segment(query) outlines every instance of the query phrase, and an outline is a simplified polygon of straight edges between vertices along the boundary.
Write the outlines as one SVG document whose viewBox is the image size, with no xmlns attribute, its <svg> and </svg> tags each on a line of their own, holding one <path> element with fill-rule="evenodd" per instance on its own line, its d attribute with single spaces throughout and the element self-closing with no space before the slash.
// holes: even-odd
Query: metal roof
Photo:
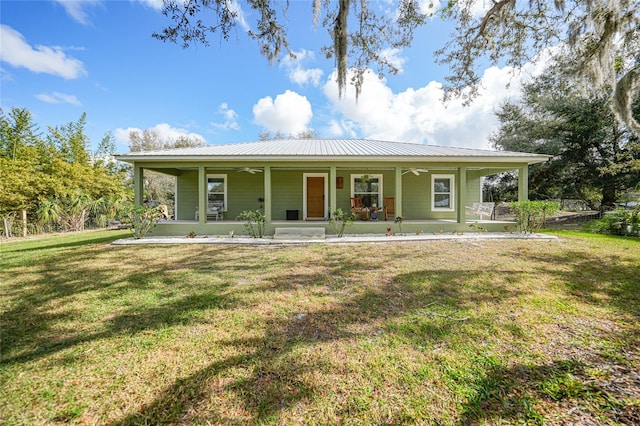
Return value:
<svg viewBox="0 0 640 426">
<path fill-rule="evenodd" d="M 276 160 L 282 161 L 347 160 L 359 161 L 363 160 L 446 161 L 471 161 L 480 160 L 505 162 L 510 161 L 533 163 L 546 161 L 551 156 L 517 152 L 486 150 L 470 148 L 452 147 L 363 139 L 282 139 L 276 140 L 219 145 L 210 145 L 203 147 L 136 152 L 116 156 L 119 160 L 131 162 L 142 161 L 216 160 L 221 161 L 244 160 L 259 160 L 263 161 Z"/>
</svg>

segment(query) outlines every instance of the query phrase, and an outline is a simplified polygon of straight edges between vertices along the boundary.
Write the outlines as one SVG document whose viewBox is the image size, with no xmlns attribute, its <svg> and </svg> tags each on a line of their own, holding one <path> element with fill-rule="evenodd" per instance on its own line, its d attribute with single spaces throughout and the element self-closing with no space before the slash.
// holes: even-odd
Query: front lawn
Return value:
<svg viewBox="0 0 640 426">
<path fill-rule="evenodd" d="M 72 423 L 125 425 L 142 424 L 572 424 L 640 424 L 640 246 L 639 240 L 565 233 L 559 241 L 437 241 L 351 245 L 263 246 L 201 245 L 162 246 L 110 246 L 108 241 L 128 234 L 111 230 L 0 244 L 1 351 L 0 378 L 0 424 L 39 424 Z"/>
</svg>

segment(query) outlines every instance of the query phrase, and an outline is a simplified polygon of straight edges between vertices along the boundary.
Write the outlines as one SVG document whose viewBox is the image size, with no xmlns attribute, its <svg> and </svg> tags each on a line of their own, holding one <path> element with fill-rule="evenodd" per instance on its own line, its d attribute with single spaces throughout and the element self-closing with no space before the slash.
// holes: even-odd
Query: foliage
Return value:
<svg viewBox="0 0 640 426">
<path fill-rule="evenodd" d="M 537 201 L 523 200 L 525 201 L 512 202 L 510 205 L 516 216 L 516 219 L 519 230 L 524 233 L 531 233 L 539 231 L 544 225 L 547 218 L 559 211 L 559 206 L 557 203 L 548 201 Z"/>
<path fill-rule="evenodd" d="M 86 124 L 86 113 L 83 113 L 77 122 L 71 122 L 61 126 L 53 127 L 49 127 L 49 144 L 57 149 L 59 158 L 71 164 L 79 164 L 85 166 L 89 165 L 90 159 L 90 154 L 89 150 L 90 142 L 88 138 L 84 133 L 84 128 Z"/>
<path fill-rule="evenodd" d="M 341 95 L 346 87 L 347 70 L 354 70 L 352 81 L 356 90 L 356 96 L 360 93 L 364 72 L 371 67 L 377 68 L 379 74 L 386 72 L 396 74 L 398 69 L 391 55 L 381 54 L 411 45 L 415 28 L 427 22 L 433 4 L 423 6 L 418 0 L 401 0 L 396 9 L 391 11 L 386 7 L 378 7 L 376 2 L 341 0 L 335 2 L 324 0 L 313 0 L 313 22 L 316 27 L 320 21 L 329 34 L 330 41 L 323 49 L 327 58 L 335 58 L 339 91 Z M 171 23 L 153 36 L 158 39 L 180 44 L 184 48 L 198 43 L 208 46 L 210 34 L 220 34 L 226 41 L 239 22 L 239 15 L 246 16 L 256 16 L 255 28 L 249 30 L 248 35 L 258 43 L 260 51 L 270 63 L 280 60 L 285 53 L 294 58 L 295 54 L 290 48 L 287 29 L 287 7 L 277 0 L 250 0 L 241 4 L 251 9 L 243 12 L 237 2 L 194 0 L 187 2 L 180 0 L 166 0 L 163 7 L 163 14 L 169 18 Z"/>
<path fill-rule="evenodd" d="M 89 141 L 84 132 L 86 116 L 82 115 L 78 121 L 51 128 L 45 138 L 41 136 L 28 110 L 13 107 L 8 114 L 0 113 L 0 205 L 0 217 L 7 218 L 15 216 L 16 212 L 26 211 L 30 221 L 29 228 L 36 230 L 50 229 L 65 230 L 82 230 L 87 222 L 98 225 L 115 218 L 121 205 L 131 199 L 126 184 L 126 174 L 113 162 L 93 161 L 88 150 Z M 109 150 L 110 139 L 106 136 L 101 144 L 103 152 Z"/>
<path fill-rule="evenodd" d="M 401 216 L 399 216 L 395 218 L 394 223 L 398 224 L 400 234 L 402 235 L 402 224 L 405 218 Z"/>
<path fill-rule="evenodd" d="M 264 236 L 266 217 L 260 210 L 247 210 L 242 212 L 237 216 L 237 220 L 245 220 L 246 222 L 244 226 L 248 234 L 253 238 L 261 238 Z"/>
<path fill-rule="evenodd" d="M 633 209 L 617 209 L 603 215 L 601 219 L 591 222 L 588 226 L 588 228 L 591 232 L 604 234 L 630 236 L 640 236 L 640 206 Z"/>
<path fill-rule="evenodd" d="M 132 226 L 133 237 L 136 239 L 140 239 L 147 235 L 157 224 L 162 217 L 162 212 L 157 207 L 135 206 L 129 210 L 129 216 Z"/>
<path fill-rule="evenodd" d="M 358 218 L 357 214 L 353 212 L 346 212 L 339 208 L 330 213 L 330 222 L 334 227 L 336 231 L 338 237 L 343 237 L 345 231 L 348 226 L 353 224 L 354 220 Z"/>
<path fill-rule="evenodd" d="M 196 137 L 182 136 L 175 138 L 165 138 L 154 128 L 141 130 L 131 130 L 129 133 L 129 147 L 131 152 L 162 150 L 177 148 L 192 147 L 201 147 L 207 144 L 202 138 Z M 171 209 L 170 214 L 173 214 L 173 209 L 175 198 L 175 177 L 151 170 L 144 170 L 144 190 L 143 199 L 148 202 L 152 201 L 167 205 Z"/>
<path fill-rule="evenodd" d="M 609 106 L 620 122 L 640 137 L 640 125 L 631 113 L 632 103 L 640 88 L 640 64 L 635 60 L 625 58 L 637 58 L 640 54 L 640 16 L 637 12 L 640 8 L 639 0 L 554 0 L 532 1 L 499 0 L 485 3 L 487 7 L 482 13 L 478 13 L 478 2 L 474 0 L 450 0 L 442 12 L 443 18 L 453 20 L 457 26 L 452 38 L 437 54 L 439 62 L 450 66 L 452 73 L 448 78 L 451 93 L 474 96 L 480 83 L 479 67 L 486 65 L 485 59 L 489 59 L 493 65 L 506 65 L 518 70 L 528 63 L 536 60 L 556 62 L 566 78 L 580 82 L 579 89 L 586 93 L 610 93 Z"/>
<path fill-rule="evenodd" d="M 518 70 L 534 60 L 546 60 L 549 55 L 562 67 L 566 75 L 582 82 L 582 88 L 597 93 L 612 92 L 610 107 L 622 123 L 640 136 L 640 125 L 631 113 L 631 104 L 640 89 L 640 65 L 633 58 L 640 57 L 640 33 L 639 0 L 548 0 L 536 1 L 496 0 L 488 3 L 475 0 L 448 0 L 440 10 L 439 16 L 456 24 L 456 29 L 448 43 L 436 53 L 439 62 L 450 67 L 448 93 L 471 98 L 477 94 L 481 79 L 479 67 L 486 64 L 486 58 L 493 65 L 506 65 Z M 343 94 L 347 81 L 347 70 L 355 71 L 351 81 L 359 95 L 366 69 L 373 68 L 381 75 L 385 73 L 395 74 L 398 70 L 391 55 L 385 54 L 411 45 L 415 29 L 429 22 L 437 2 L 421 2 L 417 0 L 399 0 L 396 10 L 390 10 L 386 2 L 313 0 L 313 22 L 316 27 L 320 21 L 329 34 L 329 41 L 323 50 L 327 58 L 335 58 L 339 93 Z M 243 10 L 238 2 L 199 0 L 166 0 L 162 12 L 170 20 L 170 24 L 152 36 L 158 39 L 180 44 L 185 48 L 194 44 L 209 45 L 209 35 L 218 34 L 226 41 L 241 21 L 243 26 L 250 27 L 245 17 L 257 16 L 253 27 L 247 30 L 248 36 L 257 41 L 260 51 L 271 64 L 285 55 L 296 57 L 289 44 L 287 6 L 276 0 L 249 0 L 243 3 L 249 10 Z"/>
<path fill-rule="evenodd" d="M 477 221 L 472 223 L 468 226 L 473 230 L 474 233 L 483 232 L 488 232 L 487 228 L 480 224 Z"/>
<path fill-rule="evenodd" d="M 573 86 L 563 84 L 557 75 L 550 72 L 538 78 L 524 87 L 522 99 L 516 103 L 505 103 L 497 113 L 500 123 L 500 129 L 490 137 L 495 148 L 511 151 L 534 152 L 553 155 L 551 161 L 530 167 L 529 185 L 530 195 L 533 199 L 568 198 L 585 200 L 592 209 L 609 208 L 615 204 L 618 196 L 640 179 L 640 139 L 617 123 L 607 105 L 606 95 L 587 97 L 578 94 Z M 504 180 L 493 187 L 512 193 L 515 181 L 511 174 L 496 178 Z M 636 115 L 640 116 L 640 97 L 634 106 Z"/>
<path fill-rule="evenodd" d="M 34 122 L 31 114 L 26 108 L 12 108 L 10 112 L 6 115 L 0 108 L 0 158 L 5 158 L 11 161 L 28 158 L 34 153 L 28 148 L 40 145 L 38 130 Z"/>
<path fill-rule="evenodd" d="M 174 138 L 163 138 L 157 130 L 153 128 L 141 130 L 131 130 L 129 133 L 129 145 L 131 152 L 135 152 L 161 150 L 176 148 L 195 147 L 201 147 L 206 145 L 206 143 L 203 139 L 198 137 L 182 136 Z"/>
<path fill-rule="evenodd" d="M 272 133 L 268 130 L 261 131 L 258 136 L 260 141 L 274 140 L 285 139 L 314 139 L 319 138 L 318 132 L 312 129 L 307 129 L 294 134 L 289 133 L 289 134 L 279 131 Z"/>
</svg>

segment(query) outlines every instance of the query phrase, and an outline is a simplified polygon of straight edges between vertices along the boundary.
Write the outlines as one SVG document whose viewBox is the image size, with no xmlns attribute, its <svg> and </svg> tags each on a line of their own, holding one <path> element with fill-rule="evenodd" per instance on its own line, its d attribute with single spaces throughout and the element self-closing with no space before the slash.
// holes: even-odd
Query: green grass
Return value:
<svg viewBox="0 0 640 426">
<path fill-rule="evenodd" d="M 1 351 L 0 366 L 0 424 L 340 424 L 582 424 L 640 424 L 640 240 L 561 232 L 559 241 L 443 241 L 349 245 L 263 246 L 199 245 L 165 246 L 112 246 L 107 243 L 128 233 L 109 231 L 66 235 L 0 244 Z"/>
</svg>

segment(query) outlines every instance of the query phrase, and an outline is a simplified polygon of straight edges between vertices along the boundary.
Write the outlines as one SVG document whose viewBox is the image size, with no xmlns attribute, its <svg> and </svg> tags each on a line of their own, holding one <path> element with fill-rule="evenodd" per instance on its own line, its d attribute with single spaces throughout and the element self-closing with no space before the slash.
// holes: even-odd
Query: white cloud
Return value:
<svg viewBox="0 0 640 426">
<path fill-rule="evenodd" d="M 273 132 L 281 132 L 287 134 L 295 134 L 308 129 L 308 125 L 313 115 L 311 105 L 307 98 L 287 89 L 285 93 L 277 95 L 275 101 L 269 96 L 260 99 L 253 107 L 254 123 L 262 126 L 267 130 Z"/>
<path fill-rule="evenodd" d="M 83 106 L 76 96 L 68 94 L 57 92 L 53 92 L 49 94 L 43 93 L 35 95 L 36 98 L 44 102 L 52 104 L 70 104 L 74 106 Z"/>
<path fill-rule="evenodd" d="M 333 108 L 342 115 L 342 120 L 339 124 L 344 134 L 357 129 L 362 136 L 367 138 L 449 146 L 459 146 L 489 149 L 488 140 L 490 133 L 496 129 L 498 124 L 494 111 L 506 97 L 517 98 L 520 94 L 520 84 L 512 76 L 512 69 L 492 67 L 484 72 L 479 96 L 468 106 L 463 106 L 463 99 L 453 99 L 446 104 L 442 100 L 444 93 L 442 83 L 431 81 L 426 86 L 416 89 L 411 88 L 396 94 L 386 85 L 386 81 L 369 72 L 365 75 L 363 89 L 356 104 L 354 89 L 349 88 L 340 100 L 334 73 L 328 80 L 323 89 Z M 330 126 L 335 134 L 337 121 Z"/>
<path fill-rule="evenodd" d="M 215 128 L 223 130 L 238 130 L 240 129 L 239 125 L 237 121 L 238 115 L 234 110 L 229 108 L 227 103 L 223 103 L 219 105 L 217 112 L 224 117 L 224 121 L 221 123 L 211 123 Z"/>
<path fill-rule="evenodd" d="M 162 10 L 162 8 L 164 4 L 163 0 L 137 0 L 138 2 L 151 8 L 158 11 Z"/>
<path fill-rule="evenodd" d="M 419 3 L 419 9 L 421 13 L 433 13 L 439 9 L 440 7 L 440 0 L 420 0 Z"/>
<path fill-rule="evenodd" d="M 315 88 L 319 85 L 323 74 L 322 70 L 317 68 L 309 69 L 303 69 L 299 67 L 298 68 L 291 70 L 289 74 L 289 77 L 291 81 L 300 85 L 311 83 Z"/>
<path fill-rule="evenodd" d="M 303 68 L 302 64 L 303 62 L 312 61 L 315 59 L 314 52 L 303 49 L 298 52 L 293 52 L 296 57 L 292 58 L 288 55 L 285 56 L 281 62 L 281 66 L 287 70 L 290 81 L 291 81 L 299 85 L 312 84 L 315 88 L 319 86 L 324 72 L 318 68 Z"/>
<path fill-rule="evenodd" d="M 327 130 L 327 132 L 330 136 L 334 137 L 338 137 L 343 136 L 345 132 L 343 126 L 336 120 L 331 119 L 329 123 Z"/>
<path fill-rule="evenodd" d="M 380 56 L 387 61 L 387 62 L 398 70 L 398 73 L 402 73 L 404 70 L 403 68 L 406 61 L 406 58 L 399 56 L 401 50 L 397 48 L 387 48 L 380 52 Z"/>
<path fill-rule="evenodd" d="M 236 14 L 235 19 L 242 29 L 247 32 L 250 30 L 250 27 L 246 21 L 243 9 L 237 0 L 229 0 L 229 10 Z"/>
<path fill-rule="evenodd" d="M 0 81 L 9 82 L 10 82 L 14 81 L 12 75 L 6 70 L 2 67 L 0 67 Z"/>
<path fill-rule="evenodd" d="M 22 34 L 10 27 L 5 25 L 0 25 L 0 38 L 2 41 L 2 49 L 0 49 L 0 60 L 9 64 L 15 67 L 23 67 L 28 69 L 33 72 L 50 74 L 59 76 L 68 79 L 75 79 L 87 74 L 82 62 L 78 60 L 67 56 L 63 50 L 59 47 L 37 46 L 33 48 L 28 44 Z"/>
<path fill-rule="evenodd" d="M 180 137 L 186 137 L 206 143 L 206 139 L 202 136 L 200 134 L 194 133 L 182 128 L 175 128 L 166 123 L 159 123 L 149 129 L 157 133 L 159 139 L 165 141 L 174 140 Z M 145 130 L 145 129 L 131 127 L 127 128 L 117 128 L 114 132 L 114 136 L 117 142 L 124 145 L 128 145 L 130 132 L 134 131 L 141 132 Z"/>
<path fill-rule="evenodd" d="M 476 0 L 472 1 L 470 10 L 473 17 L 477 18 L 482 17 L 486 14 L 492 6 L 493 6 L 494 2 L 489 0 Z M 462 8 L 464 4 L 459 4 L 458 7 Z"/>
<path fill-rule="evenodd" d="M 77 22 L 83 25 L 90 25 L 89 17 L 87 11 L 89 8 L 102 5 L 102 0 L 54 0 L 58 3 L 63 7 L 68 15 Z"/>
</svg>

